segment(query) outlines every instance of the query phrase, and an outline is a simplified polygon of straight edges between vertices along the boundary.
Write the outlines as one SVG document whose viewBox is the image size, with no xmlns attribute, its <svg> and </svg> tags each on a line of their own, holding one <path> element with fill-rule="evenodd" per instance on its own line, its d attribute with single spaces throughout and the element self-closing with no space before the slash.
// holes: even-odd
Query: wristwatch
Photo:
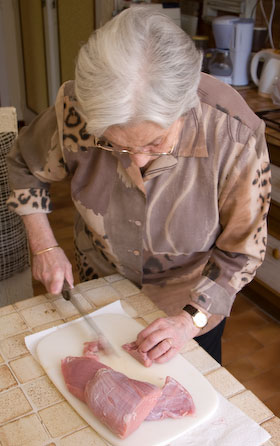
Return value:
<svg viewBox="0 0 280 446">
<path fill-rule="evenodd" d="M 193 320 L 194 325 L 198 328 L 203 328 L 207 325 L 208 321 L 206 314 L 189 304 L 182 309 L 185 311 L 190 314 Z"/>
</svg>

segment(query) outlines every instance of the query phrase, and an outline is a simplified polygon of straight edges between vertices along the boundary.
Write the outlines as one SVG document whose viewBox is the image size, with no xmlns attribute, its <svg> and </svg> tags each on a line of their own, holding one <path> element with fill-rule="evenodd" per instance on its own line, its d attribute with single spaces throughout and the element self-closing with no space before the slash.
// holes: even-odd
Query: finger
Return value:
<svg viewBox="0 0 280 446">
<path fill-rule="evenodd" d="M 166 329 L 161 329 L 154 331 L 146 338 L 144 340 L 139 346 L 138 348 L 140 352 L 146 353 L 157 346 L 159 344 L 166 339 L 172 337 L 169 328 L 168 329 L 164 328 Z"/>
<path fill-rule="evenodd" d="M 151 360 L 155 360 L 159 358 L 163 355 L 167 353 L 171 348 L 172 344 L 172 339 L 168 338 L 169 339 L 165 339 L 148 352 L 148 356 Z"/>
<path fill-rule="evenodd" d="M 153 361 L 160 364 L 168 361 L 174 357 L 178 352 L 178 349 L 174 347 L 171 347 L 168 351 L 158 358 Z"/>
<path fill-rule="evenodd" d="M 163 327 L 164 326 L 166 326 L 166 323 L 163 318 L 158 318 L 160 319 L 157 319 L 150 324 L 140 332 L 138 333 L 136 342 L 139 345 L 148 337 L 156 331 Z"/>
<path fill-rule="evenodd" d="M 74 280 L 72 272 L 72 268 L 70 271 L 66 271 L 65 274 L 65 278 L 70 286 L 72 288 L 74 285 Z"/>
<path fill-rule="evenodd" d="M 64 280 L 64 271 L 60 270 L 61 271 L 56 271 L 56 273 L 51 276 L 48 283 L 47 282 L 47 287 L 48 291 L 52 294 L 59 294 L 61 291 L 63 286 Z"/>
</svg>

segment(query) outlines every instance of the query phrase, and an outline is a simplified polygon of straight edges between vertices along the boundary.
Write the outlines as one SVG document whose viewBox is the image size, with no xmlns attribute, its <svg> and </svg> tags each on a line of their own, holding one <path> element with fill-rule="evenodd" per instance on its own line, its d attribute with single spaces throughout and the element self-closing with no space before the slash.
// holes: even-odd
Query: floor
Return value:
<svg viewBox="0 0 280 446">
<path fill-rule="evenodd" d="M 246 388 L 250 390 L 272 410 L 280 418 L 280 324 L 275 321 L 239 292 L 234 304 L 231 316 L 227 321 L 222 343 L 223 349 L 223 364 Z M 65 252 L 73 266 L 75 283 L 79 282 L 78 275 L 75 267 L 73 243 L 73 220 L 75 212 L 70 197 L 70 184 L 66 181 L 52 186 L 52 193 L 55 211 L 48 216 L 58 242 Z M 40 283 L 34 281 L 34 296 L 46 291 Z"/>
<path fill-rule="evenodd" d="M 239 293 L 235 301 L 230 318 L 227 321 L 222 342 L 223 366 L 229 371 L 271 409 L 275 415 L 280 416 L 280 324 L 262 311 L 246 297 Z"/>
</svg>

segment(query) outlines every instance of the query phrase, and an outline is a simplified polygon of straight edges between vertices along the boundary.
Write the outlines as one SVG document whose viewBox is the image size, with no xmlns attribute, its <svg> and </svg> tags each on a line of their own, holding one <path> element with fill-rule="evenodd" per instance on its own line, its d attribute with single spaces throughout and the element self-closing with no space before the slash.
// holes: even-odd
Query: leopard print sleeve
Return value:
<svg viewBox="0 0 280 446">
<path fill-rule="evenodd" d="M 221 231 L 216 241 L 214 249 L 204 270 L 201 280 L 192 292 L 192 299 L 211 313 L 223 314 L 229 316 L 236 293 L 253 279 L 257 269 L 264 260 L 266 250 L 267 230 L 267 217 L 270 201 L 271 192 L 270 169 L 269 157 L 264 135 L 264 124 L 262 121 L 260 127 L 250 138 L 242 150 L 236 146 L 237 151 L 234 157 L 234 161 L 227 170 L 220 188 L 219 203 L 219 208 Z"/>
<path fill-rule="evenodd" d="M 59 181 L 65 178 L 68 174 L 67 167 L 63 155 L 59 127 L 59 120 L 63 118 L 63 103 L 64 89 L 62 85 L 59 91 L 55 106 L 49 108 L 41 113 L 29 126 L 22 129 L 12 149 L 7 158 L 10 188 L 12 192 L 7 202 L 8 207 L 20 215 L 26 215 L 36 213 L 48 213 L 52 211 L 52 206 L 50 196 L 50 184 L 55 181 Z"/>
</svg>

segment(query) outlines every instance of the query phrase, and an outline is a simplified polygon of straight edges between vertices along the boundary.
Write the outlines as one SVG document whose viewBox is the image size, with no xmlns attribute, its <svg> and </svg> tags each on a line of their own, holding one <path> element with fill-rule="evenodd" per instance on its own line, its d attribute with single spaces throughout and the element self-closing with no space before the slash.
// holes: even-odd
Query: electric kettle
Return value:
<svg viewBox="0 0 280 446">
<path fill-rule="evenodd" d="M 251 61 L 251 65 L 250 69 L 253 82 L 258 86 L 258 94 L 267 97 L 271 97 L 272 92 L 274 84 L 280 77 L 280 51 L 271 49 L 265 49 L 260 51 L 254 55 Z M 260 77 L 258 77 L 258 70 L 260 62 L 263 62 L 263 68 L 262 66 Z"/>
</svg>

